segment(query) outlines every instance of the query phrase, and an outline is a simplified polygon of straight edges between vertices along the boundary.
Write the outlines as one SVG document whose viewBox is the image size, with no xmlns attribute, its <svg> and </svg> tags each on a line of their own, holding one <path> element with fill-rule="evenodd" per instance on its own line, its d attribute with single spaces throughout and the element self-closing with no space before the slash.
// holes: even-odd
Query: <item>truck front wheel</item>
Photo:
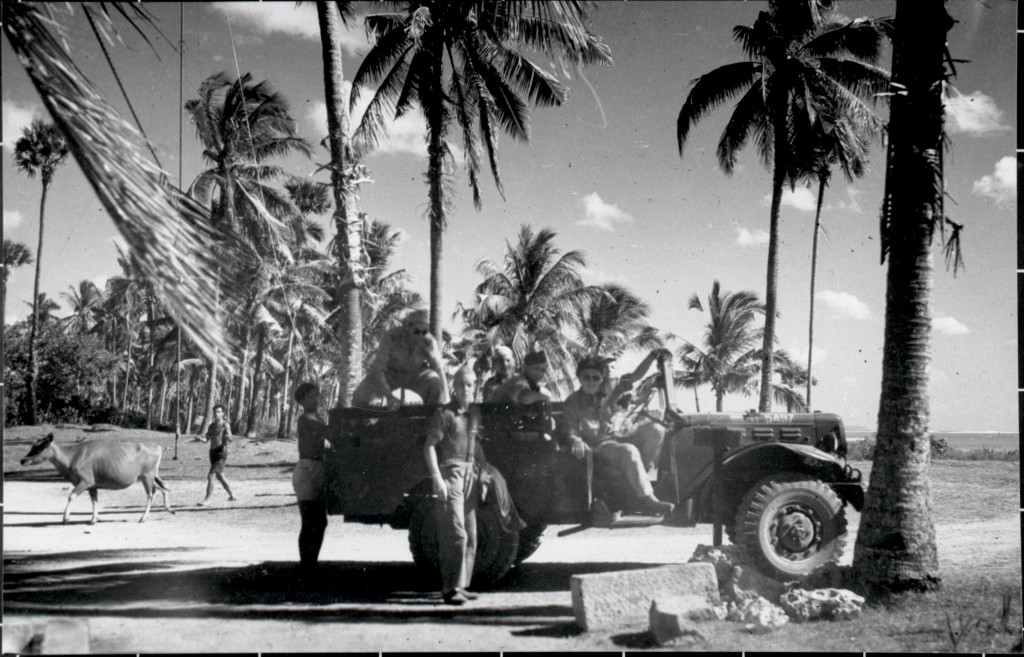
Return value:
<svg viewBox="0 0 1024 657">
<path fill-rule="evenodd" d="M 514 563 L 519 550 L 519 532 L 506 532 L 501 527 L 499 511 L 495 505 L 486 503 L 476 506 L 477 546 L 475 564 L 471 585 L 476 589 L 491 586 L 508 574 Z M 421 568 L 439 572 L 439 558 L 436 503 L 433 497 L 425 497 L 417 503 L 410 518 L 409 531 L 409 543 L 414 562 Z"/>
<path fill-rule="evenodd" d="M 734 527 L 737 540 L 765 571 L 769 575 L 782 580 L 800 579 L 808 576 L 824 565 L 838 561 L 843 552 L 847 536 L 847 524 L 840 499 L 827 484 L 810 477 L 793 473 L 767 477 L 754 485 L 743 498 L 739 506 Z"/>
</svg>

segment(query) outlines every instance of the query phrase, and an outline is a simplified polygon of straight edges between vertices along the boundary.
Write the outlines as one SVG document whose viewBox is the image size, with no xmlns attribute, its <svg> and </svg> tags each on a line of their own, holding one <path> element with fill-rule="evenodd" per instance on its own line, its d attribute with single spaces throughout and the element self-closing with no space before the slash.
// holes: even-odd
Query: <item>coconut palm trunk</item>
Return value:
<svg viewBox="0 0 1024 657">
<path fill-rule="evenodd" d="M 427 119 L 429 134 L 428 156 L 429 160 L 428 174 L 430 233 L 430 280 L 429 285 L 430 331 L 439 344 L 443 344 L 441 323 L 442 301 L 442 282 L 443 242 L 445 219 L 444 161 L 445 157 L 446 124 L 445 109 L 442 102 L 433 102 L 427 106 Z M 430 80 L 439 82 L 441 78 L 441 60 L 438 54 L 429 58 L 437 70 L 430 75 Z M 426 96 L 441 99 L 444 94 L 443 89 L 436 88 Z"/>
<path fill-rule="evenodd" d="M 45 215 L 45 205 L 50 180 L 44 175 L 42 182 L 42 190 L 40 202 L 38 239 L 36 254 L 36 262 L 33 292 L 33 305 L 29 344 L 29 352 L 28 401 L 28 424 L 34 426 L 37 422 L 37 382 L 39 371 L 37 349 L 37 340 L 39 320 L 39 303 L 44 231 Z"/>
<path fill-rule="evenodd" d="M 810 280 L 809 316 L 808 339 L 808 352 L 806 398 L 807 411 L 812 411 L 811 399 L 812 383 L 813 340 L 814 330 L 814 316 L 817 258 L 819 238 L 821 212 L 823 201 L 823 196 L 828 184 L 829 176 L 827 171 L 821 171 L 818 177 L 819 185 L 812 243 L 812 259 Z"/>
<path fill-rule="evenodd" d="M 889 145 L 882 227 L 883 256 L 888 258 L 886 306 L 881 389 L 876 447 L 870 483 L 855 548 L 854 571 L 867 590 L 877 594 L 936 588 L 941 583 L 933 522 L 929 472 L 930 458 L 928 376 L 931 318 L 929 303 L 933 277 L 932 244 L 937 221 L 942 221 L 943 82 L 945 78 L 946 33 L 953 24 L 942 2 L 916 3 L 897 1 L 893 55 L 893 87 L 901 91 L 891 98 Z"/>
<path fill-rule="evenodd" d="M 331 161 L 331 178 L 334 196 L 334 222 L 336 227 L 339 268 L 342 282 L 337 291 L 337 299 L 340 309 L 340 346 L 337 365 L 341 386 L 339 403 L 344 406 L 350 405 L 354 391 L 362 376 L 362 319 L 359 290 L 364 276 L 362 264 L 362 228 L 355 201 L 351 175 L 346 176 L 346 166 L 351 171 L 350 117 L 343 91 L 344 78 L 341 45 L 341 17 L 336 3 L 320 0 L 316 3 L 320 26 Z M 254 429 L 255 414 L 251 411 L 248 432 Z"/>
<path fill-rule="evenodd" d="M 258 329 L 256 352 L 253 371 L 252 389 L 245 431 L 246 437 L 252 438 L 256 437 L 257 412 L 261 383 L 262 368 L 264 357 L 267 328 L 266 323 L 261 323 Z"/>
<path fill-rule="evenodd" d="M 775 142 L 773 172 L 773 187 L 770 211 L 770 219 L 766 279 L 765 310 L 765 321 L 763 338 L 759 408 L 760 413 L 771 411 L 772 396 L 772 382 L 774 363 L 775 322 L 777 313 L 777 298 L 779 231 L 781 200 L 787 170 L 786 163 L 787 149 L 781 146 L 787 141 L 785 122 L 785 108 L 778 109 L 774 121 L 774 136 Z"/>
</svg>

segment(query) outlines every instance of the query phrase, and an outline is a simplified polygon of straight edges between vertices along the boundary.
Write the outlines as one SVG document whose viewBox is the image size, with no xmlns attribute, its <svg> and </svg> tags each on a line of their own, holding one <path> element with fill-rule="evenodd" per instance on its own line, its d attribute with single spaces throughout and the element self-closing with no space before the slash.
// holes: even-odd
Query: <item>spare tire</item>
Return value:
<svg viewBox="0 0 1024 657">
<path fill-rule="evenodd" d="M 487 502 L 476 507 L 477 545 L 475 564 L 471 584 L 475 588 L 491 587 L 508 574 L 515 562 L 519 549 L 519 532 L 506 532 L 501 526 L 500 514 L 496 506 Z M 439 573 L 439 560 L 436 503 L 433 497 L 424 497 L 415 504 L 409 523 L 409 542 L 413 560 L 419 567 Z"/>
</svg>

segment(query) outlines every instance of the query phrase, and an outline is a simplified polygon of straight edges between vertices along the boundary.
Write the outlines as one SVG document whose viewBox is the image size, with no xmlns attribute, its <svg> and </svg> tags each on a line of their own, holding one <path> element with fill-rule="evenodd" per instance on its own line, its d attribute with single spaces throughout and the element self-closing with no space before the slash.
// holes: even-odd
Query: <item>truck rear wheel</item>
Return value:
<svg viewBox="0 0 1024 657">
<path fill-rule="evenodd" d="M 519 549 L 519 532 L 505 532 L 501 527 L 499 511 L 495 505 L 485 503 L 476 507 L 477 547 L 472 586 L 478 588 L 492 586 L 508 574 L 515 562 Z M 409 543 L 414 562 L 421 568 L 439 572 L 439 556 L 435 500 L 431 497 L 425 497 L 417 503 L 410 518 L 409 531 Z"/>
<path fill-rule="evenodd" d="M 519 563 L 525 560 L 534 554 L 541 544 L 541 539 L 543 532 L 547 529 L 547 524 L 532 524 L 527 526 L 519 532 L 519 543 L 518 552 L 514 562 Z"/>
<path fill-rule="evenodd" d="M 842 555 L 847 536 L 847 524 L 840 499 L 827 484 L 805 475 L 792 473 L 770 476 L 756 483 L 744 496 L 739 506 L 734 527 L 737 540 L 765 571 L 770 576 L 784 580 L 805 578 L 826 564 L 837 562 Z"/>
</svg>

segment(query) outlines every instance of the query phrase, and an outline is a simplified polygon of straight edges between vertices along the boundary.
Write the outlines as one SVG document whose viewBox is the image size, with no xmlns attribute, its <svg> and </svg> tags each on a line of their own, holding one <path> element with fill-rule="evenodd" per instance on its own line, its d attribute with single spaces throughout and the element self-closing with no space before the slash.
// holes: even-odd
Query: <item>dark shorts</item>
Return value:
<svg viewBox="0 0 1024 657">
<path fill-rule="evenodd" d="M 209 454 L 211 465 L 210 474 L 223 474 L 226 461 L 226 451 L 224 447 L 219 447 L 210 450 Z"/>
</svg>

